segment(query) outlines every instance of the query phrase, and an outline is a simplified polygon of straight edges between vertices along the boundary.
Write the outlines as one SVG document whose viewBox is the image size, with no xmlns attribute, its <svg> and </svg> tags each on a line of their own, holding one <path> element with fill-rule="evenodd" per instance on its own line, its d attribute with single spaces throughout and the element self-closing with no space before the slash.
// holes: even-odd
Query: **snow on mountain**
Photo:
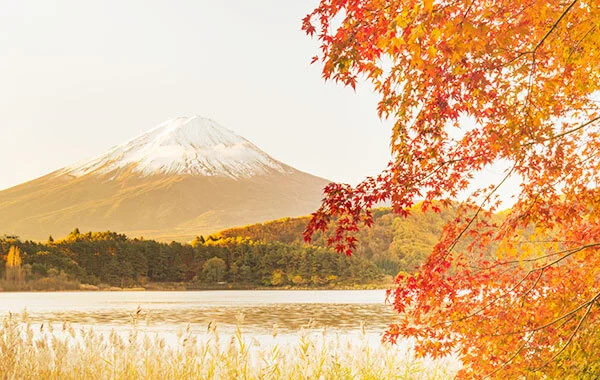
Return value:
<svg viewBox="0 0 600 380">
<path fill-rule="evenodd" d="M 145 176 L 156 174 L 181 174 L 224 177 L 236 179 L 277 172 L 282 173 L 293 172 L 292 168 L 274 159 L 247 140 L 209 119 L 196 116 L 191 117 L 179 117 L 168 121 L 132 140 L 114 148 L 94 159 L 65 168 L 62 173 L 78 177 L 88 174 L 106 174 L 127 168 L 134 172 Z"/>
</svg>

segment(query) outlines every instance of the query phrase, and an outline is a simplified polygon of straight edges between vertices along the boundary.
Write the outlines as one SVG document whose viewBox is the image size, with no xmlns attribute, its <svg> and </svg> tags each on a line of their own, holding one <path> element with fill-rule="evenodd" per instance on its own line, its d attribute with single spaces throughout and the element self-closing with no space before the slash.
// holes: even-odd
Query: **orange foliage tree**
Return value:
<svg viewBox="0 0 600 380">
<path fill-rule="evenodd" d="M 456 195 L 468 189 L 471 196 L 458 207 L 457 217 L 445 227 L 437 245 L 416 275 L 397 278 L 397 287 L 391 293 L 399 318 L 387 330 L 386 339 L 393 342 L 402 337 L 416 337 L 418 351 L 438 356 L 457 351 L 465 366 L 460 375 L 467 377 L 517 375 L 545 370 L 564 359 L 579 336 L 599 328 L 600 316 L 600 134 L 599 92 L 600 82 L 600 3 L 596 0 L 547 1 L 538 0 L 320 0 L 318 7 L 304 18 L 302 29 L 319 40 L 322 47 L 312 62 L 322 62 L 324 78 L 355 87 L 360 78 L 368 81 L 381 96 L 377 111 L 381 117 L 395 120 L 390 144 L 394 158 L 386 171 L 357 185 L 329 184 L 322 207 L 315 212 L 304 234 L 308 241 L 316 231 L 329 231 L 329 244 L 350 255 L 356 243 L 356 230 L 372 223 L 371 207 L 380 201 L 390 201 L 395 212 L 403 214 L 420 199 L 423 210 L 453 206 Z M 522 182 L 514 204 L 501 220 L 492 216 L 499 208 L 499 194 L 511 176 Z M 491 186 L 472 190 L 474 177 L 485 168 L 508 165 L 504 178 Z"/>
</svg>

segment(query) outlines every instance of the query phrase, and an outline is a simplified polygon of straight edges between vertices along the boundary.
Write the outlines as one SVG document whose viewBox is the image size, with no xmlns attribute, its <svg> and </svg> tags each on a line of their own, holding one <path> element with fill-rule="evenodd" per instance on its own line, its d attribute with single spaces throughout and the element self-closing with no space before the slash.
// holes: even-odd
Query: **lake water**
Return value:
<svg viewBox="0 0 600 380">
<path fill-rule="evenodd" d="M 206 331 L 209 323 L 216 323 L 220 332 L 229 333 L 235 331 L 236 325 L 240 325 L 246 335 L 263 336 L 272 335 L 275 324 L 278 334 L 295 334 L 302 329 L 321 330 L 343 334 L 349 334 L 364 330 L 370 335 L 380 336 L 395 314 L 390 305 L 385 305 L 385 290 L 310 290 L 306 291 L 274 290 L 256 291 L 243 291 L 134 292 L 51 292 L 29 293 L 0 293 L 0 316 L 9 313 L 22 313 L 25 309 L 33 324 L 69 322 L 76 326 L 92 326 L 97 330 L 108 330 L 125 331 L 131 328 L 133 316 L 137 316 L 138 325 L 147 332 L 169 335 L 180 327 L 189 325 L 191 329 L 199 333 Z"/>
<path fill-rule="evenodd" d="M 34 335 L 43 336 L 51 329 L 60 337 L 76 340 L 73 330 L 85 331 L 90 328 L 107 337 L 114 331 L 126 340 L 134 333 L 156 338 L 173 347 L 181 346 L 183 340 L 189 333 L 206 342 L 219 342 L 220 347 L 226 347 L 227 342 L 234 341 L 238 326 L 251 343 L 250 353 L 271 352 L 273 347 L 291 347 L 296 351 L 305 336 L 313 337 L 322 345 L 335 342 L 346 349 L 369 346 L 375 349 L 384 347 L 380 337 L 396 314 L 389 305 L 385 304 L 385 290 L 323 290 L 305 291 L 269 290 L 265 291 L 114 292 L 51 292 L 29 293 L 0 293 L 0 319 L 9 313 L 26 314 Z M 426 378 L 433 373 L 456 373 L 461 364 L 455 357 L 450 357 L 438 360 L 424 359 L 419 363 L 423 372 L 417 378 Z M 395 357 L 404 358 L 402 363 L 411 363 L 412 359 L 412 342 L 400 340 L 397 346 L 386 346 Z M 221 338 L 215 341 L 214 329 L 215 325 Z"/>
</svg>

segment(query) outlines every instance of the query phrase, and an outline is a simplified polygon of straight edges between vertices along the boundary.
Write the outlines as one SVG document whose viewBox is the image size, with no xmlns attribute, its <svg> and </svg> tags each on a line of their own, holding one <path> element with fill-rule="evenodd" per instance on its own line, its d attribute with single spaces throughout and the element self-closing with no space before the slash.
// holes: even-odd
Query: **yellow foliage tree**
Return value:
<svg viewBox="0 0 600 380">
<path fill-rule="evenodd" d="M 11 246 L 8 253 L 7 257 L 6 266 L 7 268 L 16 267 L 20 267 L 22 262 L 21 257 L 21 252 L 19 248 L 14 246 Z"/>
<path fill-rule="evenodd" d="M 6 263 L 6 280 L 13 282 L 22 282 L 24 279 L 24 273 L 21 267 L 22 260 L 21 257 L 21 252 L 19 248 L 15 246 L 11 246 L 8 253 Z"/>
</svg>

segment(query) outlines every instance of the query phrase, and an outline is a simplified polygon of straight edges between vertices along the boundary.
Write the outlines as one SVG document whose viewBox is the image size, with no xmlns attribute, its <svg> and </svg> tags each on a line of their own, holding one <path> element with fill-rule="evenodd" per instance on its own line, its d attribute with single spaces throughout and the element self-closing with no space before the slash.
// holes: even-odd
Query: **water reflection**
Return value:
<svg viewBox="0 0 600 380">
<path fill-rule="evenodd" d="M 180 309 L 161 308 L 144 311 L 143 306 L 139 318 L 144 324 L 157 325 L 197 324 L 206 325 L 210 322 L 215 322 L 222 326 L 234 326 L 239 315 L 243 314 L 243 326 L 258 333 L 270 331 L 275 323 L 281 332 L 290 332 L 297 331 L 310 322 L 316 327 L 340 330 L 352 330 L 360 328 L 360 322 L 364 323 L 367 329 L 380 331 L 385 328 L 394 314 L 389 307 L 382 305 L 324 304 L 271 304 L 273 305 L 250 306 L 211 307 Z M 30 313 L 30 318 L 35 322 L 60 322 L 67 321 L 79 324 L 101 325 L 131 325 L 133 311 L 115 310 L 97 310 L 95 311 L 79 311 L 35 313 Z"/>
<path fill-rule="evenodd" d="M 130 326 L 138 305 L 142 309 L 136 319 L 148 330 L 159 331 L 190 323 L 195 330 L 200 330 L 212 322 L 216 322 L 224 332 L 233 330 L 240 314 L 244 314 L 243 329 L 256 334 L 268 334 L 276 323 L 279 333 L 295 333 L 311 321 L 314 328 L 344 332 L 357 331 L 363 322 L 367 332 L 379 333 L 383 331 L 395 314 L 389 305 L 384 304 L 385 295 L 383 291 L 251 291 L 231 292 L 160 292 L 126 293 L 122 292 L 104 293 L 0 293 L 0 315 L 9 311 L 19 312 L 26 308 L 33 323 L 61 323 L 66 321 L 79 325 L 91 325 L 95 327 L 123 329 Z"/>
</svg>

